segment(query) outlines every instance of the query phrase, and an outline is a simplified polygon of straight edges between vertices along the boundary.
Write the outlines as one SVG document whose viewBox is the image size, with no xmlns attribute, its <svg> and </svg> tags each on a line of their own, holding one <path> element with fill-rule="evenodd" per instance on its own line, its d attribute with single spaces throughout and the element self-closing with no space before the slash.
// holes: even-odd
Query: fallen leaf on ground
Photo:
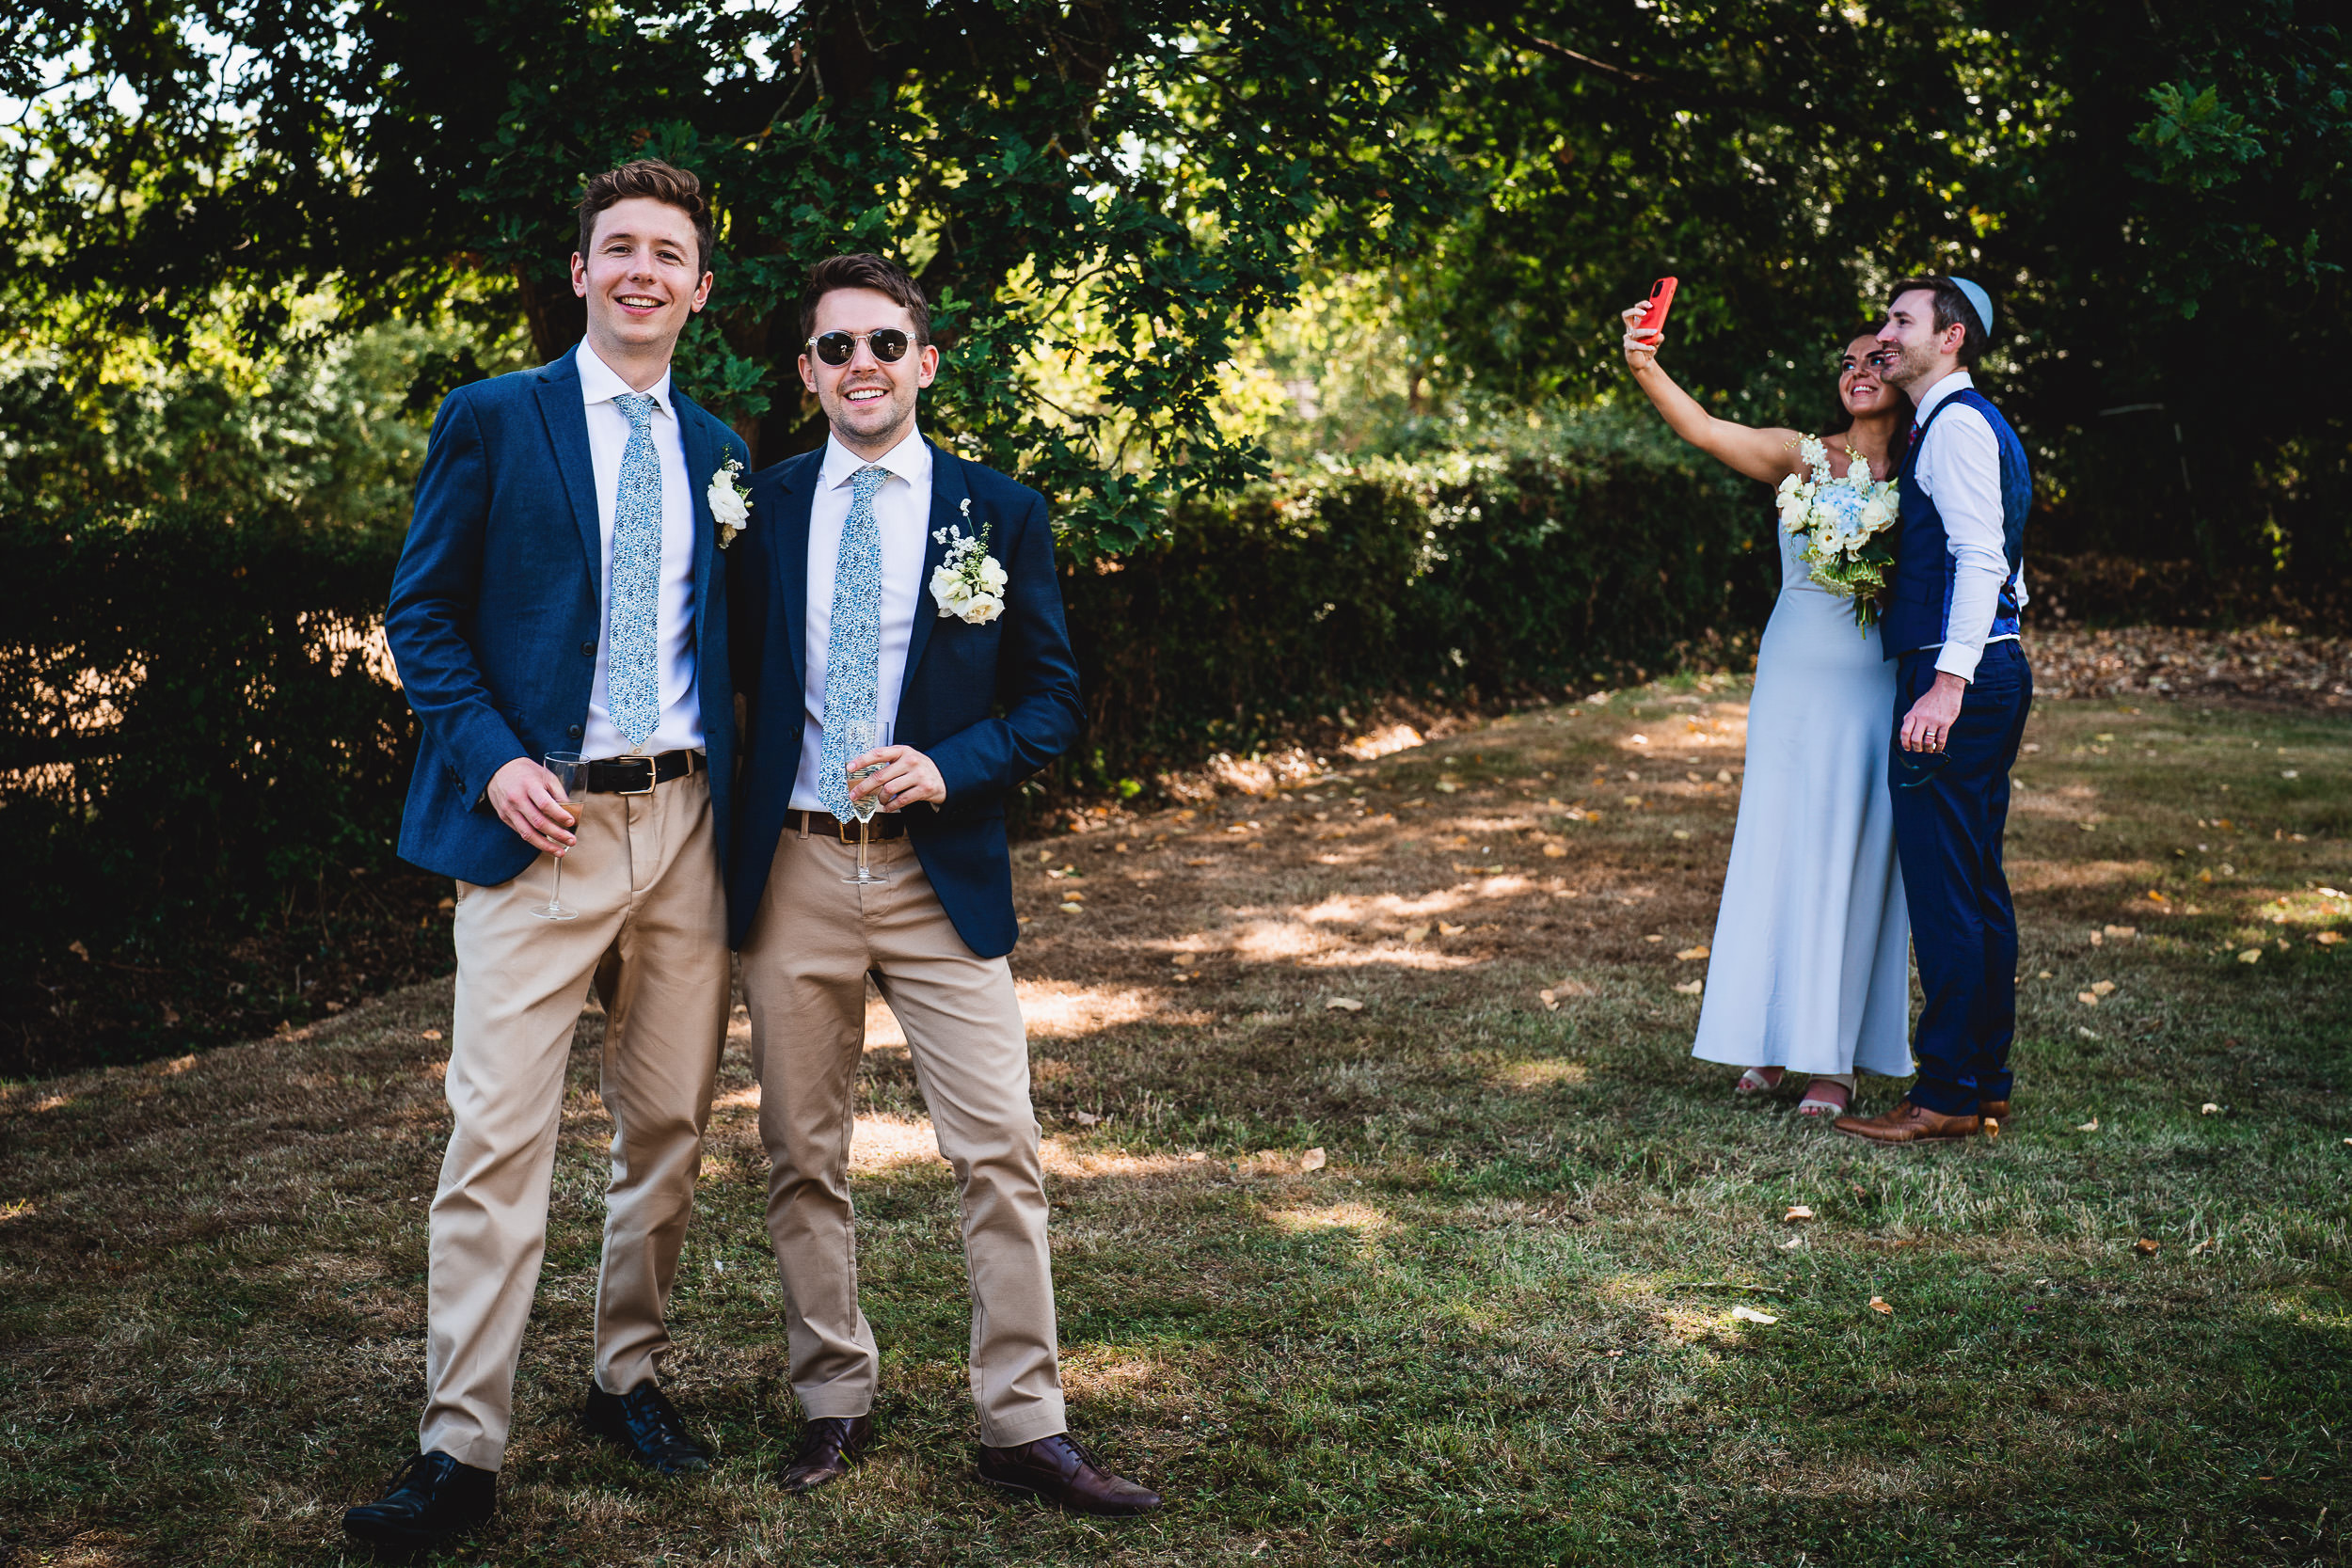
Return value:
<svg viewBox="0 0 2352 1568">
<path fill-rule="evenodd" d="M 1893 1315 L 1895 1309 L 1881 1297 L 1874 1295 L 1867 1304 L 1869 1308 L 1883 1315 Z"/>
<path fill-rule="evenodd" d="M 1081 1110 L 1073 1113 L 1073 1118 L 1080 1126 L 1093 1126 L 1099 1124 L 1103 1118 L 1095 1114 Z"/>
<path fill-rule="evenodd" d="M 1677 984 L 1673 989 L 1679 994 L 1697 996 L 1703 994 L 1703 981 L 1694 980 L 1689 982 Z"/>
<path fill-rule="evenodd" d="M 1550 843 L 1544 846 L 1543 854 L 1548 858 L 1565 858 L 1568 852 L 1563 845 L 1555 843 Z M 2332 938 L 2333 933 L 2327 933 L 2328 937 Z"/>
<path fill-rule="evenodd" d="M 1804 1243 L 1801 1237 L 1793 1236 L 1780 1244 L 1780 1250 L 1792 1250 L 1802 1247 Z"/>
<path fill-rule="evenodd" d="M 1429 934 L 1430 927 L 1423 924 L 1407 927 L 1403 933 L 1403 940 L 1408 942 L 1419 942 Z"/>
<path fill-rule="evenodd" d="M 2203 1253 L 2213 1248 L 2216 1243 L 2214 1239 L 2209 1237 L 2200 1242 L 2189 1249 L 2189 1255 L 2194 1256 Z"/>
<path fill-rule="evenodd" d="M 2108 925 L 2104 927 L 2104 935 L 2108 938 L 2119 940 L 2131 940 L 2137 937 L 2137 928 L 2133 927 Z"/>
<path fill-rule="evenodd" d="M 1808 1220 L 1814 1218 L 1814 1212 L 1806 1205 L 1790 1205 L 1784 1217 L 1785 1222 L 1795 1222 Z"/>
<path fill-rule="evenodd" d="M 2153 1256 L 2160 1250 L 2160 1243 L 2152 1238 L 2140 1237 L 2134 1244 L 2134 1250 L 2143 1256 Z"/>
<path fill-rule="evenodd" d="M 1213 863 L 1211 859 L 1207 857 L 1196 857 L 1186 859 L 1184 863 L 1188 866 L 1195 867 L 1204 867 Z"/>
<path fill-rule="evenodd" d="M 1739 1306 L 1732 1309 L 1732 1317 L 1737 1320 L 1767 1325 L 1776 1323 L 1779 1320 L 1775 1317 L 1744 1306 Z"/>
<path fill-rule="evenodd" d="M 2082 1132 L 2096 1132 L 2099 1129 L 2100 1123 L 2098 1117 L 2094 1117 L 2085 1123 L 2076 1125 L 2074 1130 Z"/>
<path fill-rule="evenodd" d="M 1184 1158 L 1186 1163 L 1199 1163 L 1206 1161 L 1207 1155 L 1200 1150 L 1186 1153 Z"/>
<path fill-rule="evenodd" d="M 1650 934 L 1644 938 L 1645 942 L 1650 943 L 1661 943 L 1665 939 L 1662 934 Z"/>
<path fill-rule="evenodd" d="M 2077 999 L 2082 1005 L 2096 1006 L 2099 1003 L 2099 996 L 2093 991 L 2086 990 L 2077 993 Z"/>
<path fill-rule="evenodd" d="M 1569 978 L 1558 982 L 1555 988 L 1557 994 L 1563 997 L 1591 997 L 1598 994 L 1593 986 L 1579 979 Z"/>
<path fill-rule="evenodd" d="M 2344 940 L 2341 932 L 2331 929 L 2315 933 L 2311 940 L 2316 943 L 2323 945 L 2334 945 Z"/>
<path fill-rule="evenodd" d="M 2113 981 L 2102 980 L 2094 983 L 2090 988 L 2093 993 L 2103 998 L 2113 993 L 2118 989 Z"/>
<path fill-rule="evenodd" d="M 1061 912 L 1074 914 L 1084 912 L 1083 904 L 1073 901 L 1061 903 L 1058 908 Z"/>
<path fill-rule="evenodd" d="M 1449 936 L 1461 934 L 1466 928 L 1464 926 L 1448 924 L 1440 922 L 1438 927 L 1439 934 Z"/>
<path fill-rule="evenodd" d="M 1539 991 L 1538 995 L 1540 1000 L 1548 1010 L 1557 1010 L 1559 1003 L 1556 993 L 1551 990 L 1547 989 Z"/>
<path fill-rule="evenodd" d="M 2237 952 L 2236 958 L 2240 963 L 2252 964 L 2258 962 L 2263 953 L 2259 947 L 2250 947 Z"/>
<path fill-rule="evenodd" d="M 443 1038 L 443 1033 L 437 1029 L 430 1029 L 422 1032 L 421 1037 L 426 1040 L 437 1041 Z"/>
<path fill-rule="evenodd" d="M 1705 945 L 1697 945 L 1676 952 L 1677 960 L 1689 961 L 1707 958 L 1709 955 L 1709 948 Z"/>
<path fill-rule="evenodd" d="M 1350 997 L 1332 997 L 1327 999 L 1325 1005 L 1326 1010 L 1343 1010 L 1352 1012 L 1361 1010 L 1365 1005 L 1359 1000 Z"/>
<path fill-rule="evenodd" d="M 1688 840 L 1692 836 L 1688 830 L 1674 830 L 1671 835 L 1676 840 Z"/>
<path fill-rule="evenodd" d="M 2201 1116 L 2213 1116 L 2222 1113 L 2222 1106 L 2216 1102 L 2207 1101 L 2201 1106 Z"/>
<path fill-rule="evenodd" d="M 1300 1169 L 1306 1173 L 1324 1168 L 1327 1162 L 1326 1149 L 1320 1146 L 1307 1150 L 1301 1159 Z"/>
</svg>

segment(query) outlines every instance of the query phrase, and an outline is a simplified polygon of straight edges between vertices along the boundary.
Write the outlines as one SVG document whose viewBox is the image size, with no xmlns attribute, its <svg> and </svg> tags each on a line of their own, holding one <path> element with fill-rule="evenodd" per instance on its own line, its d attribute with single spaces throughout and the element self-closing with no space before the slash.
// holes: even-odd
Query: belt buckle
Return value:
<svg viewBox="0 0 2352 1568">
<path fill-rule="evenodd" d="M 654 792 L 658 780 L 654 758 L 641 756 L 613 759 L 619 763 L 642 765 L 644 769 L 644 783 L 643 788 L 622 788 L 614 792 L 625 797 L 649 796 Z"/>
</svg>

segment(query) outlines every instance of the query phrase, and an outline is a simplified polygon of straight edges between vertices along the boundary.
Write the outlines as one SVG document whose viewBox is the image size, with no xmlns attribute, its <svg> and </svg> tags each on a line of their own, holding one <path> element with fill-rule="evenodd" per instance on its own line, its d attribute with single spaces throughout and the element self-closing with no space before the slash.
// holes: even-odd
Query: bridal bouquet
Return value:
<svg viewBox="0 0 2352 1568">
<path fill-rule="evenodd" d="M 1866 629 L 1876 622 L 1894 561 L 1892 542 L 1884 537 L 1898 517 L 1898 483 L 1874 480 L 1861 455 L 1849 450 L 1850 467 L 1843 478 L 1830 475 L 1825 446 L 1817 436 L 1800 438 L 1799 451 L 1808 472 L 1784 477 L 1776 493 L 1783 530 L 1805 540 L 1801 554 L 1817 584 L 1851 601 L 1857 625 Z"/>
</svg>

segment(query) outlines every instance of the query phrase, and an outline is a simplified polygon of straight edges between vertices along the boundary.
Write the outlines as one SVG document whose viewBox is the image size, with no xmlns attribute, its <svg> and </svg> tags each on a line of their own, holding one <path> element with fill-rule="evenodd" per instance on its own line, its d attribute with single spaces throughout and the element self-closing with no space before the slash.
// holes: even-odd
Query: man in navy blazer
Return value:
<svg viewBox="0 0 2352 1568">
<path fill-rule="evenodd" d="M 939 367 L 923 292 L 900 266 L 875 256 L 837 256 L 817 265 L 802 299 L 802 376 L 830 421 L 827 445 L 754 477 L 751 532 L 728 559 L 735 669 L 747 706 L 739 829 L 728 870 L 731 935 L 739 946 L 771 1179 L 767 1219 L 786 1298 L 791 1380 L 805 1418 L 802 1445 L 780 1480 L 799 1493 L 839 1480 L 870 1444 L 879 1353 L 858 1301 L 848 1164 L 869 973 L 903 1026 L 942 1153 L 956 1173 L 974 1309 L 970 1364 L 987 1481 L 1095 1514 L 1136 1514 L 1159 1506 L 1156 1496 L 1103 1470 L 1070 1438 L 1062 1392 L 1038 1124 L 1030 1102 L 1027 1043 L 1007 956 L 1017 940 L 1005 819 L 1006 794 L 1075 740 L 1083 715 L 1042 497 L 926 441 L 915 425 L 917 399 Z M 879 802 L 863 831 L 851 819 Z"/>
<path fill-rule="evenodd" d="M 732 478 L 748 457 L 740 438 L 669 385 L 676 336 L 709 293 L 710 223 L 694 175 L 646 160 L 589 180 L 581 200 L 573 285 L 587 301 L 586 340 L 556 363 L 458 388 L 437 413 L 387 614 L 387 636 L 423 736 L 401 830 L 402 856 L 455 880 L 457 979 L 446 1088 L 454 1122 L 431 1213 L 426 1398 L 417 1451 L 378 1501 L 347 1512 L 346 1533 L 377 1547 L 426 1547 L 489 1516 L 511 1423 L 513 1378 L 540 1265 L 570 1045 L 593 980 L 608 1001 L 601 1094 L 614 1125 L 587 1423 L 642 1461 L 668 1472 L 707 1465 L 659 1386 L 666 1306 L 686 1226 L 729 1003 L 722 858 L 728 838 L 735 736 L 723 569 L 717 549 L 743 515 Z M 568 785 L 542 759 L 580 763 Z"/>
</svg>

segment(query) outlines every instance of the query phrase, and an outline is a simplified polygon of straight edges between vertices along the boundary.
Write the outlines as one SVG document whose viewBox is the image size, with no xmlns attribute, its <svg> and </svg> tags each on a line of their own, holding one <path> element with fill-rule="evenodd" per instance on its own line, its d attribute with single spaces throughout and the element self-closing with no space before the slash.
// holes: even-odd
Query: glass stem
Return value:
<svg viewBox="0 0 2352 1568">
<path fill-rule="evenodd" d="M 560 890 L 561 869 L 563 855 L 560 849 L 553 853 L 553 879 L 549 903 L 550 908 L 560 908 Z"/>
<path fill-rule="evenodd" d="M 867 848 L 870 836 L 870 819 L 860 820 L 861 833 L 859 844 L 859 878 L 864 880 L 869 875 L 867 867 Z"/>
</svg>

